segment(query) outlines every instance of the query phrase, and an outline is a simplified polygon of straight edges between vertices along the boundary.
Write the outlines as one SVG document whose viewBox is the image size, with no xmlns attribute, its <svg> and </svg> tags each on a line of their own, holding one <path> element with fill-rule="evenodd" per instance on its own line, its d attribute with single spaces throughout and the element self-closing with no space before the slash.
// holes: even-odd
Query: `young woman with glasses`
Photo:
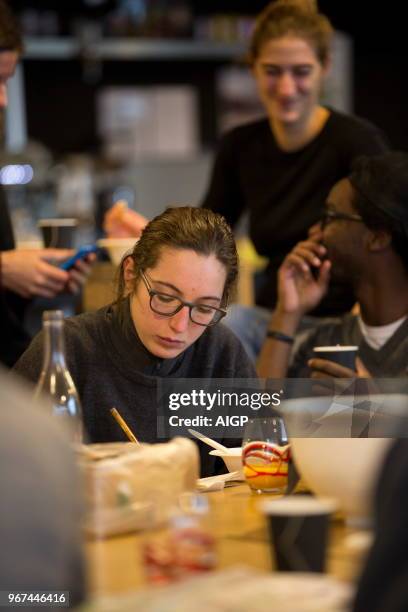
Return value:
<svg viewBox="0 0 408 612">
<path fill-rule="evenodd" d="M 256 374 L 239 341 L 227 328 L 218 324 L 223 317 L 237 278 L 238 264 L 235 242 L 230 228 L 221 216 L 208 210 L 190 207 L 168 208 L 147 225 L 131 254 L 124 259 L 120 269 L 117 299 L 115 303 L 96 312 L 82 314 L 66 321 L 65 330 L 67 363 L 82 401 L 84 420 L 90 442 L 106 442 L 125 439 L 123 433 L 110 414 L 110 408 L 116 407 L 140 441 L 153 442 L 157 440 L 157 385 L 159 377 L 182 378 L 254 378 Z M 42 360 L 43 340 L 40 333 L 16 365 L 16 371 L 35 381 L 39 377 Z"/>
</svg>

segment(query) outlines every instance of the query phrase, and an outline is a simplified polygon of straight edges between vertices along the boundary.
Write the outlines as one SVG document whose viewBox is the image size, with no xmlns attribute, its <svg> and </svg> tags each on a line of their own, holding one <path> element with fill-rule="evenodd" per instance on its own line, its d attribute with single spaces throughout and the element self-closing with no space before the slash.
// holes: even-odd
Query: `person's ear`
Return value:
<svg viewBox="0 0 408 612">
<path fill-rule="evenodd" d="M 255 81 L 255 83 L 258 83 L 259 69 L 259 65 L 256 59 L 252 59 L 247 61 L 247 66 L 252 77 Z"/>
<path fill-rule="evenodd" d="M 379 252 L 383 251 L 387 249 L 391 246 L 392 240 L 391 234 L 387 231 L 382 229 L 376 230 L 369 230 L 367 237 L 367 245 L 370 252 Z"/>
<path fill-rule="evenodd" d="M 135 279 L 134 262 L 131 256 L 125 258 L 122 264 L 123 270 L 123 274 L 125 289 L 125 294 L 127 295 L 133 291 L 135 283 Z"/>
<path fill-rule="evenodd" d="M 326 79 L 332 68 L 333 63 L 331 54 L 328 54 L 324 61 L 324 62 L 321 63 L 322 69 L 322 73 L 323 79 Z"/>
</svg>

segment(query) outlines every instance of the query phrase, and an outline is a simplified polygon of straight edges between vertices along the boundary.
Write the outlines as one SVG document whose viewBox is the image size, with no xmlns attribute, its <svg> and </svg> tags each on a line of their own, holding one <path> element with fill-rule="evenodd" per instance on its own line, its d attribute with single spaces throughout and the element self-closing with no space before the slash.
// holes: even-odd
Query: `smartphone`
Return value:
<svg viewBox="0 0 408 612">
<path fill-rule="evenodd" d="M 74 266 L 77 260 L 84 259 L 91 253 L 96 253 L 99 251 L 99 247 L 96 245 L 85 245 L 80 247 L 74 255 L 60 264 L 60 268 L 67 271 L 71 270 Z"/>
</svg>

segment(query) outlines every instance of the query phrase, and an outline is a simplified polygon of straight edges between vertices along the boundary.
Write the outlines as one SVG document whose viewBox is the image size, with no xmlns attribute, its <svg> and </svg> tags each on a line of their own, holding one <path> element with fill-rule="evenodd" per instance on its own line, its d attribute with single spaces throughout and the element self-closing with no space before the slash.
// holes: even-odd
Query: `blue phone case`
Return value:
<svg viewBox="0 0 408 612">
<path fill-rule="evenodd" d="M 65 261 L 60 265 L 60 268 L 68 272 L 74 265 L 76 261 L 80 259 L 84 259 L 89 254 L 98 252 L 99 247 L 95 245 L 85 245 L 80 247 L 76 253 L 71 257 Z"/>
</svg>

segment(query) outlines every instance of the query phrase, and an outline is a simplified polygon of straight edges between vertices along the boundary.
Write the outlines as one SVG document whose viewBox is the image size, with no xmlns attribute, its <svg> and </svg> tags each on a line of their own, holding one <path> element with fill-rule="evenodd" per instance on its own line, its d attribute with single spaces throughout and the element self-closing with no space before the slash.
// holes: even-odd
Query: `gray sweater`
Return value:
<svg viewBox="0 0 408 612">
<path fill-rule="evenodd" d="M 131 318 L 129 300 L 124 300 L 120 306 L 108 306 L 94 313 L 86 313 L 66 320 L 65 325 L 66 354 L 67 364 L 81 399 L 85 425 L 90 442 L 105 442 L 125 440 L 125 435 L 110 414 L 110 409 L 115 406 L 140 440 L 146 442 L 157 442 L 157 382 L 159 377 L 194 378 L 256 378 L 255 370 L 239 341 L 232 332 L 222 325 L 206 329 L 201 337 L 183 353 L 174 359 L 160 359 L 149 353 L 139 339 Z M 42 331 L 35 338 L 14 367 L 17 372 L 33 381 L 38 381 L 42 365 L 43 337 Z M 205 473 L 213 470 L 204 468 Z"/>
</svg>

